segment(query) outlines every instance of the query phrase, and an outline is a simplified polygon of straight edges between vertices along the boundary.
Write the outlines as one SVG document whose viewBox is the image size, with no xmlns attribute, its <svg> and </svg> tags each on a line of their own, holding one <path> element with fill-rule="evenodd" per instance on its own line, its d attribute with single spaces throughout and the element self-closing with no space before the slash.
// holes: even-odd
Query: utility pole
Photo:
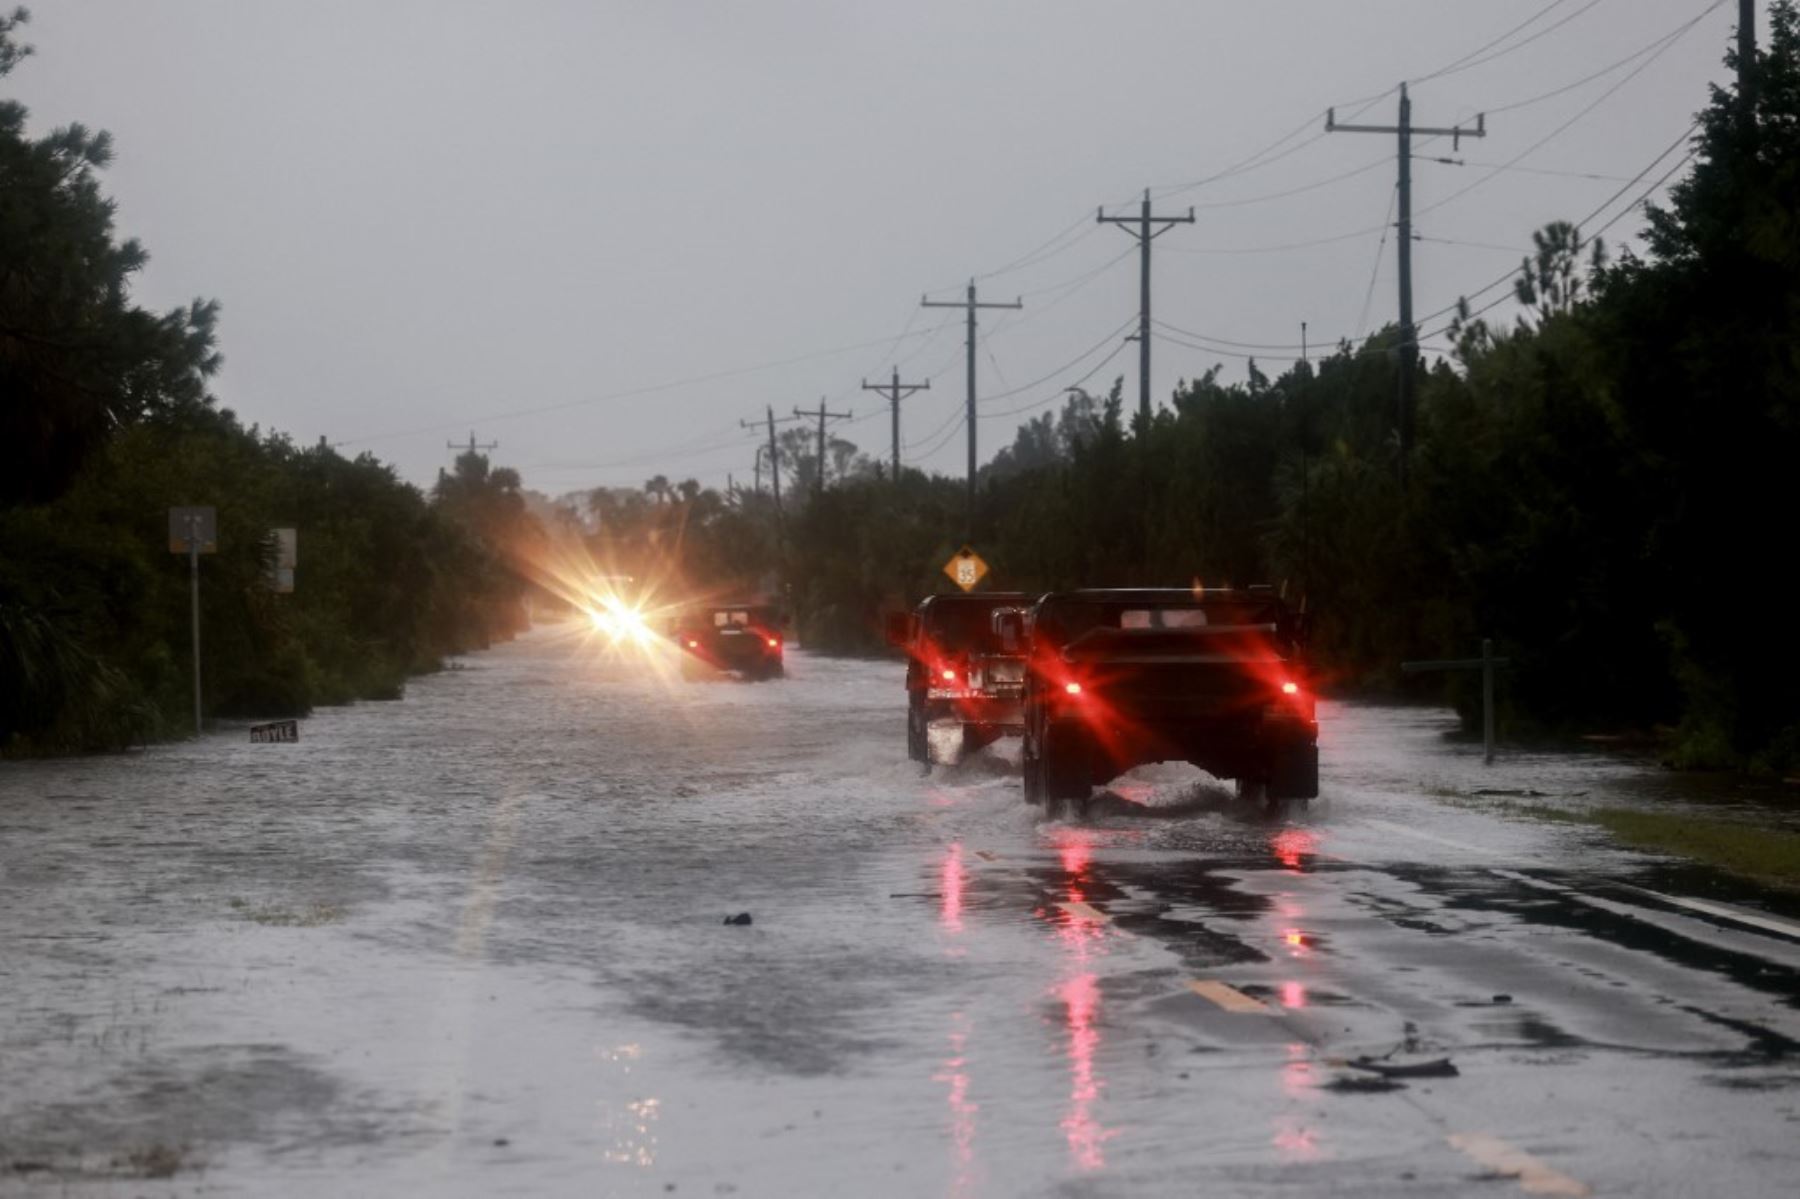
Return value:
<svg viewBox="0 0 1800 1199">
<path fill-rule="evenodd" d="M 822 397 L 817 412 L 804 411 L 795 406 L 794 413 L 796 418 L 807 419 L 816 418 L 818 422 L 817 441 L 817 473 L 815 481 L 815 498 L 821 497 L 824 491 L 826 470 L 826 440 L 825 433 L 827 419 L 850 419 L 854 414 L 849 412 L 839 413 L 827 411 L 824 397 Z"/>
<path fill-rule="evenodd" d="M 1398 209 L 1397 240 L 1401 339 L 1397 425 L 1400 439 L 1400 482 L 1405 489 L 1413 436 L 1415 368 L 1418 354 L 1417 333 L 1413 320 L 1412 289 L 1412 137 L 1416 134 L 1451 137 L 1457 150 L 1463 137 L 1485 138 L 1485 114 L 1478 114 L 1473 130 L 1459 125 L 1448 128 L 1416 127 L 1412 124 L 1412 108 L 1405 83 L 1399 87 L 1399 116 L 1397 126 L 1337 124 L 1334 109 L 1328 110 L 1326 132 L 1397 134 L 1398 160 Z"/>
<path fill-rule="evenodd" d="M 1299 400 L 1299 440 L 1302 494 L 1301 499 L 1301 573 L 1303 589 L 1310 585 L 1310 514 L 1309 491 L 1309 434 L 1308 405 L 1305 397 L 1311 378 L 1307 341 L 1308 322 L 1301 321 L 1301 364 L 1307 368 L 1301 383 L 1301 392 Z"/>
<path fill-rule="evenodd" d="M 862 389 L 881 393 L 890 400 L 892 419 L 892 466 L 893 482 L 898 483 L 900 476 L 900 426 L 899 407 L 901 399 L 919 390 L 929 390 L 930 381 L 913 384 L 901 384 L 897 367 L 894 367 L 890 383 L 870 385 L 866 380 L 862 380 Z"/>
<path fill-rule="evenodd" d="M 1176 224 L 1195 222 L 1195 212 L 1191 206 L 1186 216 L 1153 216 L 1151 208 L 1150 191 L 1145 189 L 1140 212 L 1137 217 L 1107 216 L 1102 208 L 1096 217 L 1099 223 L 1116 225 L 1130 233 L 1137 239 L 1140 247 L 1140 318 L 1138 339 L 1140 344 L 1140 414 L 1147 428 L 1151 413 L 1151 242 Z"/>
<path fill-rule="evenodd" d="M 498 448 L 499 442 L 478 443 L 472 430 L 466 445 L 452 442 L 446 442 L 447 449 L 456 450 L 463 450 L 472 455 L 482 450 L 493 450 Z"/>
<path fill-rule="evenodd" d="M 1755 0 L 1739 0 L 1739 15 L 1737 33 L 1737 66 L 1740 112 L 1746 133 L 1754 128 L 1756 105 L 1756 80 L 1755 76 L 1756 44 L 1755 20 L 1756 16 Z"/>
<path fill-rule="evenodd" d="M 773 416 L 772 405 L 767 405 L 766 410 L 766 420 L 768 439 L 767 450 L 769 458 L 777 525 L 778 545 L 785 540 L 785 524 L 781 501 L 779 452 L 774 428 L 779 423 L 789 423 L 793 418 L 783 418 L 779 421 Z M 739 420 L 742 427 L 753 429 L 766 422 Z"/>
<path fill-rule="evenodd" d="M 966 540 L 972 542 L 974 537 L 977 461 L 977 310 L 985 308 L 996 309 L 1022 309 L 1022 299 L 1010 303 L 978 301 L 975 283 L 971 278 L 964 301 L 933 301 L 922 297 L 921 306 L 929 308 L 946 308 L 965 307 L 967 312 L 967 381 L 966 418 L 968 438 L 967 460 Z"/>
</svg>

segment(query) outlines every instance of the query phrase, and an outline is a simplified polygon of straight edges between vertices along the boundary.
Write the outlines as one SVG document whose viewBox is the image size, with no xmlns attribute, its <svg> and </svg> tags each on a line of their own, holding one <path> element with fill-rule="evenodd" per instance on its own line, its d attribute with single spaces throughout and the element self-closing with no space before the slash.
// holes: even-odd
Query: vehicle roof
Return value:
<svg viewBox="0 0 1800 1199">
<path fill-rule="evenodd" d="M 1031 594 L 1023 592 L 973 592 L 969 593 L 940 593 L 927 597 L 919 603 L 917 611 L 922 612 L 932 607 L 982 603 L 992 606 L 1030 604 L 1034 598 Z"/>
<path fill-rule="evenodd" d="M 1257 585 L 1246 588 L 1206 588 L 1200 589 L 1176 587 L 1156 588 L 1090 588 L 1048 593 L 1040 598 L 1039 605 L 1062 600 L 1093 602 L 1145 602 L 1166 603 L 1195 602 L 1204 603 L 1211 600 L 1238 600 L 1281 601 L 1272 587 Z"/>
</svg>

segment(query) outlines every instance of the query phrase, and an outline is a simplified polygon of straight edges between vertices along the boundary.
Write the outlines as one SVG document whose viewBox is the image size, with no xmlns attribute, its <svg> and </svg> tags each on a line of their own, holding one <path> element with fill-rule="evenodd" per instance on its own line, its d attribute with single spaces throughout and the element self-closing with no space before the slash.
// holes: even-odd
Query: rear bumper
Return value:
<svg viewBox="0 0 1800 1199">
<path fill-rule="evenodd" d="M 927 701 L 940 712 L 933 719 L 953 719 L 963 723 L 1018 730 L 1023 728 L 1023 701 L 1015 696 L 1000 696 L 963 690 L 932 688 L 927 693 Z"/>
<path fill-rule="evenodd" d="M 1090 745 L 1099 761 L 1117 773 L 1138 765 L 1162 761 L 1187 761 L 1227 777 L 1236 777 L 1275 758 L 1303 751 L 1316 752 L 1317 721 L 1294 718 L 1194 718 L 1177 721 L 1131 722 L 1096 719 L 1064 712 L 1051 714 L 1049 725 L 1061 735 L 1076 737 Z"/>
</svg>

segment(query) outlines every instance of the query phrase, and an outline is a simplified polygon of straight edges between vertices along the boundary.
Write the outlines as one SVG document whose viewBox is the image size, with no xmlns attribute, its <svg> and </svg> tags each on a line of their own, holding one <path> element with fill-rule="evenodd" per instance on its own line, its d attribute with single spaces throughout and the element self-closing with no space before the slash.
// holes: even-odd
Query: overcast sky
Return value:
<svg viewBox="0 0 1800 1199">
<path fill-rule="evenodd" d="M 1137 313 L 1137 257 L 1130 236 L 1093 218 L 1154 188 L 1158 213 L 1199 212 L 1155 242 L 1155 314 L 1190 345 L 1154 340 L 1156 396 L 1215 364 L 1242 379 L 1244 344 L 1279 347 L 1364 334 L 1394 318 L 1393 137 L 1321 133 L 1327 105 L 1367 123 L 1393 123 L 1398 81 L 1412 79 L 1416 124 L 1448 125 L 1490 112 L 1487 140 L 1462 143 L 1463 165 L 1415 164 L 1416 286 L 1420 319 L 1506 273 L 1545 221 L 1583 218 L 1676 142 L 1723 71 L 1738 6 L 1713 0 L 716 0 L 255 0 L 39 0 L 24 35 L 38 50 L 4 85 L 31 108 L 34 132 L 77 119 L 115 133 L 119 156 L 105 178 L 122 230 L 151 251 L 136 296 L 159 310 L 201 295 L 221 300 L 224 364 L 214 391 L 247 421 L 376 453 L 424 484 L 471 430 L 538 490 L 638 484 L 657 471 L 717 485 L 750 477 L 753 442 L 738 420 L 828 401 L 861 417 L 837 432 L 886 457 L 886 402 L 858 388 L 895 365 L 933 387 L 903 405 L 908 461 L 960 475 L 963 362 L 960 312 L 918 308 L 921 293 L 952 300 L 979 274 L 983 300 L 1025 299 L 1022 312 L 983 314 L 981 456 L 1084 375 L 1096 390 L 1123 373 L 1135 404 L 1135 346 L 1103 363 Z M 1609 220 L 1679 160 L 1679 149 L 1593 221 Z M 1541 18 L 1449 74 L 1431 76 L 1544 11 Z M 1500 112 L 1616 65 L 1618 69 L 1530 105 Z M 1251 169 L 1202 181 L 1274 145 Z M 1607 235 L 1615 243 L 1640 223 L 1630 214 Z M 1418 147 L 1421 156 L 1451 156 L 1443 140 Z"/>
</svg>

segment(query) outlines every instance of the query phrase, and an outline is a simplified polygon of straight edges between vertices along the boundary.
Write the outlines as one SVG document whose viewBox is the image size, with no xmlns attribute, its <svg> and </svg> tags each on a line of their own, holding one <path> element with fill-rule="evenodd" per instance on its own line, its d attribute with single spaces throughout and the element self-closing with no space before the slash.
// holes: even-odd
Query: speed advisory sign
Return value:
<svg viewBox="0 0 1800 1199">
<path fill-rule="evenodd" d="M 965 592 L 972 591 L 989 572 L 988 564 L 970 547 L 965 546 L 943 566 L 943 572 Z"/>
</svg>

